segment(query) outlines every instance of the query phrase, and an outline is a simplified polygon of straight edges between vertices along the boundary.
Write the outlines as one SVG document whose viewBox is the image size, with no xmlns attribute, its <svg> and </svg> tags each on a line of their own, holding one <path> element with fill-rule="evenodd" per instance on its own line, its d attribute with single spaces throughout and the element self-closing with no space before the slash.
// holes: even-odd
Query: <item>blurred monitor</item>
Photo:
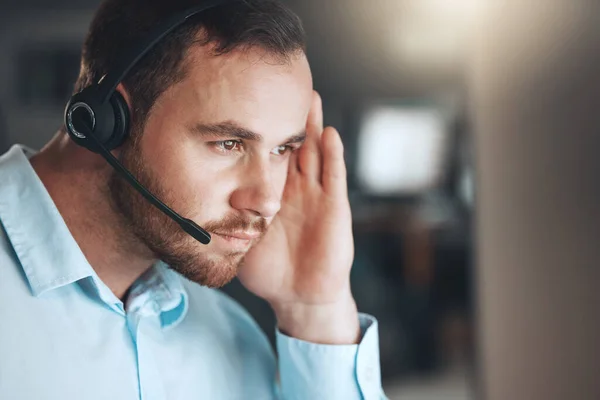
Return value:
<svg viewBox="0 0 600 400">
<path fill-rule="evenodd" d="M 437 188 L 442 184 L 449 141 L 449 130 L 447 119 L 439 109 L 433 106 L 424 106 L 380 104 L 367 106 L 359 126 L 356 154 L 356 177 L 359 188 L 367 195 L 402 197 L 406 196 L 410 197 L 420 195 Z"/>
<path fill-rule="evenodd" d="M 16 96 L 21 106 L 27 107 L 38 106 L 36 107 L 57 106 L 63 108 L 69 99 L 78 75 L 81 49 L 79 43 L 62 42 L 36 43 L 20 48 L 15 60 L 16 70 Z"/>
</svg>

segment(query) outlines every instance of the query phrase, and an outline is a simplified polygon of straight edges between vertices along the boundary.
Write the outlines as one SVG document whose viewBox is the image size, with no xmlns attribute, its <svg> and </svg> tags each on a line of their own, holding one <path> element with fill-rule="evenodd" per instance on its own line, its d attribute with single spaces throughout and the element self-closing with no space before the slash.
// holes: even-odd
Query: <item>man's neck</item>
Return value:
<svg viewBox="0 0 600 400">
<path fill-rule="evenodd" d="M 119 299 L 123 300 L 128 289 L 139 276 L 151 266 L 154 261 L 150 252 L 134 235 L 127 231 L 120 216 L 113 209 L 107 183 L 111 172 L 110 167 L 101 160 L 85 169 L 71 168 L 72 158 L 80 156 L 88 157 L 100 157 L 94 155 L 84 154 L 73 146 L 64 135 L 58 135 L 54 140 L 31 159 L 31 164 L 49 193 L 72 235 L 90 264 L 100 278 Z"/>
</svg>

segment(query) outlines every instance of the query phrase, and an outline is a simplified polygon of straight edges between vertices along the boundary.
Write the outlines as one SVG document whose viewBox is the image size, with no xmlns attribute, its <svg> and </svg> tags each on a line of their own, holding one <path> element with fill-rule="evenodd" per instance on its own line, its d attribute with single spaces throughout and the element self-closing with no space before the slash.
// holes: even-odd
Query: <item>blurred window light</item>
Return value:
<svg viewBox="0 0 600 400">
<path fill-rule="evenodd" d="M 479 21 L 483 11 L 482 4 L 485 0 L 404 0 L 395 14 L 397 19 L 390 26 L 388 39 L 391 50 L 407 63 L 432 68 L 463 64 L 468 53 L 475 26 Z"/>
<path fill-rule="evenodd" d="M 481 15 L 482 11 L 483 5 L 487 0 L 409 0 L 410 6 L 414 8 L 416 12 L 436 16 L 440 19 L 451 21 L 456 25 L 471 25 Z"/>
<path fill-rule="evenodd" d="M 369 194 L 382 195 L 415 195 L 436 187 L 441 178 L 447 141 L 447 125 L 443 116 L 438 110 L 432 107 L 410 107 L 381 105 L 369 108 L 365 113 L 359 132 L 357 154 L 357 177 L 359 185 Z"/>
</svg>

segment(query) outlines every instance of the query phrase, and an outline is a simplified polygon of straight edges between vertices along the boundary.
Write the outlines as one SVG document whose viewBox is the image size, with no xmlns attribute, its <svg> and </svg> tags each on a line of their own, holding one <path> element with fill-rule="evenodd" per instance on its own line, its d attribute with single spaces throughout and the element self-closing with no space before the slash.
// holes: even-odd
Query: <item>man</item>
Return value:
<svg viewBox="0 0 600 400">
<path fill-rule="evenodd" d="M 39 153 L 15 145 L 0 160 L 0 305 L 0 399 L 339 399 L 383 399 L 380 381 L 376 320 L 358 313 L 348 283 L 354 247 L 341 140 L 335 128 L 323 129 L 321 102 L 312 88 L 311 74 L 304 50 L 304 35 L 298 17 L 275 0 L 246 0 L 216 7 L 195 17 L 162 40 L 117 87 L 133 117 L 128 139 L 112 153 L 159 199 L 212 234 L 210 245 L 200 244 L 140 196 L 100 156 L 74 143 L 62 128 Z M 77 91 L 101 79 L 127 47 L 168 15 L 197 4 L 199 0 L 105 0 L 96 14 L 84 45 Z M 240 306 L 216 289 L 237 275 L 248 290 L 268 301 L 277 316 L 277 362 L 263 333 Z"/>
</svg>

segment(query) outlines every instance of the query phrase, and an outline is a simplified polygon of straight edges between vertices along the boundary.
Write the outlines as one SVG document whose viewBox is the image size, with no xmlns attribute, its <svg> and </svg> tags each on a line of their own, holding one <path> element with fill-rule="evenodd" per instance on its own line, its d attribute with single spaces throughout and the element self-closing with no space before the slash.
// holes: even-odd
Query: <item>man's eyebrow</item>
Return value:
<svg viewBox="0 0 600 400">
<path fill-rule="evenodd" d="M 246 140 L 259 142 L 263 141 L 263 136 L 260 134 L 244 128 L 232 121 L 224 121 L 224 122 L 213 124 L 204 124 L 200 123 L 195 125 L 191 132 L 206 136 L 216 137 L 228 139 L 235 138 Z M 291 144 L 304 142 L 306 138 L 306 133 L 304 130 L 296 134 L 295 134 L 284 140 L 283 144 Z"/>
<path fill-rule="evenodd" d="M 288 144 L 303 143 L 306 139 L 306 135 L 305 131 L 303 131 L 290 137 L 285 141 L 284 140 L 284 144 Z"/>
<path fill-rule="evenodd" d="M 235 138 L 259 142 L 263 140 L 263 136 L 240 126 L 234 122 L 230 121 L 225 121 L 217 124 L 204 124 L 200 123 L 195 125 L 192 129 L 192 132 L 202 135 L 224 138 Z"/>
</svg>

